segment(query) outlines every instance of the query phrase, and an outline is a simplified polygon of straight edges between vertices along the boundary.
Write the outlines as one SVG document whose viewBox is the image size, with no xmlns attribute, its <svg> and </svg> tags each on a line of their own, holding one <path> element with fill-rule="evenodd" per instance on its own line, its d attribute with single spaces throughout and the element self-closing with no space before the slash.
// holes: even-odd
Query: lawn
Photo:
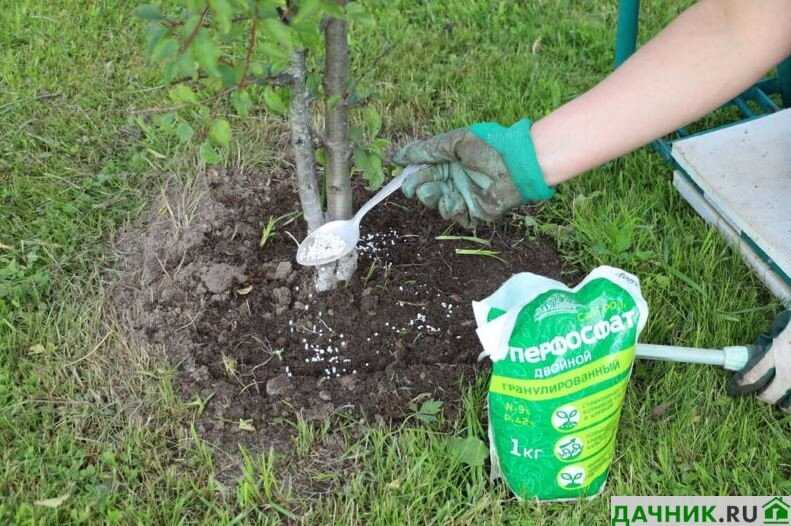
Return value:
<svg viewBox="0 0 791 526">
<path fill-rule="evenodd" d="M 279 475 L 278 460 L 265 452 L 245 452 L 245 476 L 235 485 L 217 479 L 218 454 L 190 429 L 196 406 L 174 396 L 173 371 L 152 356 L 137 354 L 100 316 L 113 266 L 109 241 L 120 226 L 137 218 L 167 177 L 190 178 L 200 167 L 196 150 L 160 133 L 156 118 L 168 100 L 155 72 L 142 57 L 142 26 L 129 15 L 136 2 L 19 0 L 0 10 L 0 288 L 0 524 L 275 524 L 286 521 L 314 524 L 605 524 L 609 495 L 774 495 L 791 493 L 791 420 L 752 399 L 729 399 L 724 392 L 726 373 L 703 367 L 638 362 L 626 398 L 609 485 L 604 495 L 588 502 L 543 505 L 517 502 L 481 468 L 460 465 L 445 453 L 448 436 L 485 435 L 480 423 L 485 379 L 465 397 L 464 416 L 445 431 L 433 426 L 370 427 L 362 436 L 349 435 L 342 458 L 326 460 L 312 477 L 334 483 L 332 492 L 309 499 L 292 493 Z M 368 0 L 378 27 L 353 32 L 353 59 L 383 116 L 386 134 L 398 141 L 485 120 L 509 123 L 523 116 L 537 118 L 595 83 L 612 68 L 616 2 L 445 0 Z M 780 308 L 737 256 L 673 191 L 668 166 L 645 148 L 562 187 L 557 198 L 541 209 L 534 223 L 515 216 L 527 235 L 549 235 L 570 265 L 586 271 L 601 263 L 620 267 L 639 275 L 652 312 L 642 341 L 712 347 L 751 341 Z M 280 152 L 259 143 L 261 115 L 241 124 L 233 158 L 262 167 Z M 644 1 L 643 37 L 655 33 L 688 3 Z M 118 375 L 115 351 L 135 357 L 133 367 Z M 305 428 L 301 441 L 321 441 L 325 428 Z M 332 469 L 335 462 L 355 466 L 343 474 Z"/>
</svg>

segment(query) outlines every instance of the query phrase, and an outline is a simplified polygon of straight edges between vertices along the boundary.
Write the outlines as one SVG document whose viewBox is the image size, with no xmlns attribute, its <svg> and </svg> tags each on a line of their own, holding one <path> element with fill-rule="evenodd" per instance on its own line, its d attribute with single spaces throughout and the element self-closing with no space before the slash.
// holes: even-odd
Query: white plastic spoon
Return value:
<svg viewBox="0 0 791 526">
<path fill-rule="evenodd" d="M 305 266 L 320 266 L 337 260 L 349 253 L 356 247 L 360 237 L 360 224 L 363 217 L 376 205 L 402 186 L 404 180 L 410 175 L 423 168 L 425 165 L 412 165 L 405 168 L 401 174 L 393 179 L 383 187 L 369 200 L 363 205 L 350 220 L 338 220 L 326 223 L 309 234 L 298 247 L 296 258 L 299 264 Z"/>
</svg>

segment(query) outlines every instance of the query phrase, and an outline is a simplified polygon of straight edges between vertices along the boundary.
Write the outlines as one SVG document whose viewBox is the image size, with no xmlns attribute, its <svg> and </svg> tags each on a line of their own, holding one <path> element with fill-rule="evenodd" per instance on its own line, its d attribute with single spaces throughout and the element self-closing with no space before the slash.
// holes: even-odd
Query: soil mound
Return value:
<svg viewBox="0 0 791 526">
<path fill-rule="evenodd" d="M 258 174 L 210 171 L 188 188 L 171 189 L 156 203 L 146 220 L 122 233 L 118 241 L 121 276 L 111 296 L 121 323 L 139 344 L 161 346 L 179 372 L 178 386 L 184 399 L 208 401 L 196 425 L 203 438 L 235 450 L 236 444 L 279 448 L 286 445 L 296 413 L 308 420 L 323 420 L 342 410 L 376 420 L 397 421 L 407 416 L 410 401 L 422 396 L 445 401 L 445 411 L 454 412 L 462 388 L 482 366 L 475 361 L 480 350 L 474 331 L 471 302 L 488 295 L 515 272 L 529 271 L 560 279 L 561 261 L 547 243 L 521 238 L 509 224 L 479 228 L 476 235 L 488 242 L 488 246 L 465 240 L 436 240 L 437 235 L 447 234 L 448 226 L 436 213 L 396 195 L 372 211 L 363 224 L 356 278 L 331 293 L 316 294 L 312 287 L 313 272 L 295 264 L 296 242 L 305 236 L 304 223 L 294 215 L 299 203 L 290 183 Z M 457 255 L 459 247 L 496 251 L 496 256 Z M 271 218 L 280 221 L 262 246 L 262 233 Z M 358 188 L 355 203 L 363 203 L 368 193 Z"/>
</svg>

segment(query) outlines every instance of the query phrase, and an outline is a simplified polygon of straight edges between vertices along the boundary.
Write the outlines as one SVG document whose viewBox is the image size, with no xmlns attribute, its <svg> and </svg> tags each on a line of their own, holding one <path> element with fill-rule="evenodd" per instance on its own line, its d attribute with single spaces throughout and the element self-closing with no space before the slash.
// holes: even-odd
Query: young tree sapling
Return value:
<svg viewBox="0 0 791 526">
<path fill-rule="evenodd" d="M 180 108 L 172 117 L 174 133 L 184 142 L 203 137 L 199 152 L 205 164 L 220 164 L 227 152 L 232 136 L 230 120 L 215 115 L 216 102 L 228 99 L 238 119 L 244 119 L 260 101 L 270 112 L 288 118 L 295 165 L 295 182 L 304 219 L 309 233 L 328 221 L 351 218 L 353 212 L 351 174 L 354 166 L 362 173 L 370 188 L 377 188 L 383 182 L 382 155 L 389 143 L 379 137 L 381 118 L 372 106 L 363 107 L 359 126 L 351 126 L 350 112 L 357 97 L 349 76 L 349 23 L 371 24 L 372 19 L 360 3 L 340 0 L 182 0 L 180 8 L 166 14 L 157 5 L 147 4 L 138 7 L 134 13 L 148 22 L 146 49 L 153 62 L 161 64 L 165 81 L 172 85 L 168 95 Z M 339 281 L 350 279 L 356 268 L 356 252 L 336 263 L 317 268 L 316 287 L 319 291 L 333 289 Z M 323 96 L 323 131 L 314 129 L 316 102 Z M 319 185 L 320 175 L 324 177 L 324 196 Z M 323 72 L 317 67 L 323 54 Z"/>
</svg>

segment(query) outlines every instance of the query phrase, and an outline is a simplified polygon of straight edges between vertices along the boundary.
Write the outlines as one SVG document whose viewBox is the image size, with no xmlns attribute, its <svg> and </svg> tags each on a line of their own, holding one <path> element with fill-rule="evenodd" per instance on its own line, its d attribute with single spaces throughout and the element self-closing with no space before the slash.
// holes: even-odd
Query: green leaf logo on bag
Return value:
<svg viewBox="0 0 791 526">
<path fill-rule="evenodd" d="M 514 494 L 523 499 L 564 500 L 595 496 L 603 489 L 614 452 L 618 421 L 635 354 L 637 339 L 647 320 L 648 310 L 636 277 L 619 269 L 603 266 L 594 270 L 577 286 L 571 289 L 559 282 L 530 273 L 516 274 L 489 297 L 473 304 L 479 337 L 484 349 L 480 356 L 492 359 L 493 367 L 488 396 L 490 452 L 493 478 L 502 477 Z"/>
</svg>

